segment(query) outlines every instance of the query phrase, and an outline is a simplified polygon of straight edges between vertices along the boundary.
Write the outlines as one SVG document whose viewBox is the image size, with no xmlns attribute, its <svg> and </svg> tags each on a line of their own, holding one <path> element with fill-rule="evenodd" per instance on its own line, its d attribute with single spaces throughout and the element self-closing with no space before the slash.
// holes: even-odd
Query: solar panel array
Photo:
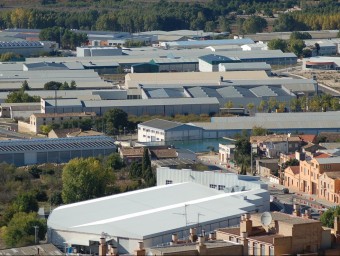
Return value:
<svg viewBox="0 0 340 256">
<path fill-rule="evenodd" d="M 82 137 L 70 138 L 48 139 L 40 139 L 22 140 L 4 141 L 0 141 L 0 152 L 40 151 L 52 151 L 56 150 L 79 149 L 93 149 L 110 148 L 115 147 L 114 140 L 109 137 L 105 136 L 94 136 L 92 137 Z"/>
<path fill-rule="evenodd" d="M 25 47 L 42 47 L 42 44 L 39 42 L 35 41 L 29 42 L 31 41 L 21 41 L 7 42 L 1 41 L 0 44 L 0 48 L 8 48 Z"/>
</svg>

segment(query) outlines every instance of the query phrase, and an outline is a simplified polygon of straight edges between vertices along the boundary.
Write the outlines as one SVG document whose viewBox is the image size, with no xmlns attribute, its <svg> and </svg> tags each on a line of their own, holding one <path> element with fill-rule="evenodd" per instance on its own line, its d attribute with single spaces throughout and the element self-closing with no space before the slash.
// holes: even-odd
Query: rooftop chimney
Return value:
<svg viewBox="0 0 340 256">
<path fill-rule="evenodd" d="M 209 240 L 216 240 L 216 233 L 214 232 L 210 232 L 209 235 Z"/>
<path fill-rule="evenodd" d="M 178 242 L 178 238 L 177 234 L 172 234 L 172 239 L 171 244 L 177 244 Z"/>
<path fill-rule="evenodd" d="M 300 209 L 300 205 L 296 204 L 293 205 L 294 211 L 293 212 L 293 216 L 301 216 Z"/>
<path fill-rule="evenodd" d="M 139 249 L 135 250 L 135 255 L 138 256 L 145 256 L 146 254 L 144 247 L 144 243 L 141 241 L 139 242 L 138 243 L 138 248 Z"/>
<path fill-rule="evenodd" d="M 99 250 L 99 256 L 105 256 L 107 252 L 106 244 L 106 240 L 105 237 L 101 237 L 100 239 Z"/>
<path fill-rule="evenodd" d="M 196 242 L 198 237 L 197 236 L 196 232 L 196 228 L 190 228 L 190 236 L 189 240 L 192 242 Z"/>
<path fill-rule="evenodd" d="M 243 218 L 241 218 L 240 227 L 240 233 L 245 232 L 246 232 L 248 236 L 250 236 L 252 231 L 252 220 L 250 220 L 250 216 L 249 213 L 245 213 L 247 214 L 244 214 Z"/>
<path fill-rule="evenodd" d="M 203 236 L 199 236 L 198 239 L 198 245 L 196 246 L 197 252 L 198 250 L 199 255 L 206 255 L 207 249 L 206 251 L 206 246 L 204 242 L 205 242 L 205 237 Z"/>
</svg>

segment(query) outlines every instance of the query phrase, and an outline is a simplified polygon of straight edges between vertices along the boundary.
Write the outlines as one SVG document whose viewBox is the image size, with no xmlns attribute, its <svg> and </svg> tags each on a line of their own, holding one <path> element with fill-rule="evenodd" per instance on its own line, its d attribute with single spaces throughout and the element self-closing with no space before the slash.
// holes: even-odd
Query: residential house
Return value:
<svg viewBox="0 0 340 256">
<path fill-rule="evenodd" d="M 30 116 L 30 120 L 29 123 L 24 122 L 20 121 L 18 123 L 18 130 L 19 132 L 28 133 L 34 133 L 36 134 L 42 131 L 40 129 L 42 125 L 48 125 L 57 124 L 61 125 L 66 121 L 79 123 L 81 121 L 87 119 L 93 119 L 96 117 L 96 113 L 92 112 L 72 112 L 70 113 L 35 113 Z"/>
<path fill-rule="evenodd" d="M 284 174 L 284 186 L 288 187 L 297 191 L 299 191 L 299 179 L 300 167 L 298 166 L 289 166 L 285 169 Z"/>
<path fill-rule="evenodd" d="M 130 164 L 135 161 L 142 161 L 144 149 L 143 147 L 123 147 L 118 149 L 121 159 L 122 157 L 123 162 L 127 164 Z"/>
<path fill-rule="evenodd" d="M 263 155 L 269 158 L 272 158 L 279 157 L 280 153 L 292 153 L 300 149 L 301 145 L 301 141 L 299 137 L 297 136 L 291 136 L 290 134 L 286 134 L 278 135 L 272 134 L 274 135 L 258 136 L 252 136 L 250 137 L 250 141 L 252 144 L 255 143 L 258 145 L 258 148 L 260 155 Z"/>
<path fill-rule="evenodd" d="M 256 162 L 256 173 L 263 177 L 268 177 L 278 171 L 279 167 L 278 163 L 278 159 L 257 159 Z"/>
<path fill-rule="evenodd" d="M 234 144 L 219 144 L 219 160 L 221 164 L 227 164 L 232 160 L 234 160 L 234 156 L 235 146 Z"/>
<path fill-rule="evenodd" d="M 317 197 L 322 198 L 335 203 L 340 203 L 340 169 L 339 171 L 333 172 L 324 172 L 319 178 L 319 192 Z"/>
<path fill-rule="evenodd" d="M 331 231 L 323 229 L 321 222 L 317 220 L 310 219 L 310 214 L 304 215 L 304 217 L 294 216 L 279 212 L 272 212 L 264 218 L 262 214 L 243 215 L 240 223 L 240 227 L 234 228 L 224 228 L 216 230 L 216 238 L 237 243 L 243 245 L 243 251 L 242 255 L 267 255 L 274 256 L 303 254 L 316 255 L 322 250 L 326 250 L 331 248 Z"/>
<path fill-rule="evenodd" d="M 163 149 L 150 149 L 151 153 L 151 158 L 157 160 L 176 158 L 178 157 L 178 155 L 176 149 L 170 148 L 167 148 Z"/>
</svg>

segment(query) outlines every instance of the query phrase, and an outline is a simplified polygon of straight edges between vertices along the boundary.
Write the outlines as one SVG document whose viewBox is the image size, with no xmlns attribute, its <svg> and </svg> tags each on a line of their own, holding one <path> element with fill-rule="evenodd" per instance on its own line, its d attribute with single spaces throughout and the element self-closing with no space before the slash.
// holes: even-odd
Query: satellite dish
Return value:
<svg viewBox="0 0 340 256">
<path fill-rule="evenodd" d="M 262 226 L 269 226 L 272 221 L 272 216 L 270 212 L 264 212 L 261 216 L 261 222 Z"/>
</svg>

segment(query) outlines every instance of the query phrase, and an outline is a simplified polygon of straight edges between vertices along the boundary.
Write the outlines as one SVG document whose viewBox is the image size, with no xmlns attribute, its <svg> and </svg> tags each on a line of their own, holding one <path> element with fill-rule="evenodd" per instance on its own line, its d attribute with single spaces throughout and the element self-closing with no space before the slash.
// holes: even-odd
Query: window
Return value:
<svg viewBox="0 0 340 256">
<path fill-rule="evenodd" d="M 171 184 L 174 182 L 171 180 L 166 180 L 166 185 Z"/>
<path fill-rule="evenodd" d="M 209 187 L 215 189 L 216 189 L 217 185 L 213 184 L 210 184 Z"/>
<path fill-rule="evenodd" d="M 270 256 L 274 256 L 274 248 L 275 247 L 271 246 L 269 248 L 269 254 Z"/>
<path fill-rule="evenodd" d="M 257 243 L 253 243 L 253 254 L 254 256 L 258 255 L 257 248 Z"/>
<path fill-rule="evenodd" d="M 265 249 L 265 245 L 262 244 L 261 247 L 261 255 L 264 256 L 266 255 Z"/>
<path fill-rule="evenodd" d="M 225 188 L 225 186 L 223 185 L 218 185 L 218 190 L 224 190 Z"/>
<path fill-rule="evenodd" d="M 63 117 L 61 117 L 60 120 L 63 120 Z"/>
</svg>

